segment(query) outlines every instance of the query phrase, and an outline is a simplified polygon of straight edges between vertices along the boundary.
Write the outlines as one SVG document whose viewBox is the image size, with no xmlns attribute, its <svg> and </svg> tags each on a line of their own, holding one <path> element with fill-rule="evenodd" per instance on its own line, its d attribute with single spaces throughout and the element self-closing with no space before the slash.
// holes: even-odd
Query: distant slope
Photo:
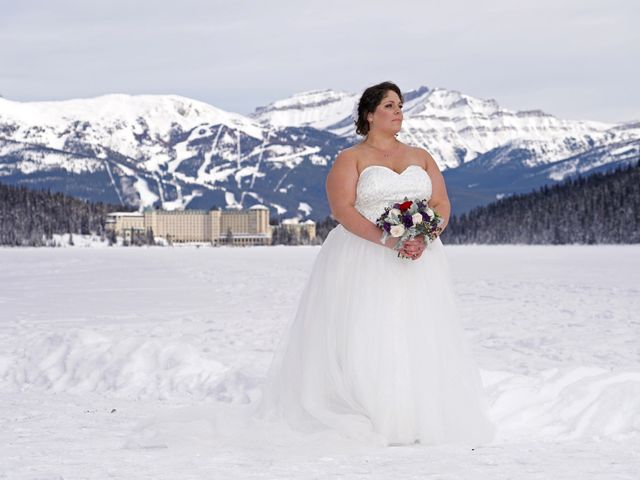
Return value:
<svg viewBox="0 0 640 480">
<path fill-rule="evenodd" d="M 477 208 L 459 216 L 452 216 L 449 224 L 442 236 L 443 243 L 456 244 L 478 243 L 483 244 L 557 244 L 578 243 L 582 244 L 619 243 L 640 243 L 640 161 L 632 165 L 622 166 L 611 172 L 591 174 L 587 177 L 572 178 L 558 185 L 543 187 L 532 193 L 517 195 Z"/>
<path fill-rule="evenodd" d="M 540 142 L 514 141 L 481 155 L 473 161 L 454 169 L 450 169 L 443 172 L 450 197 L 456 214 L 464 213 L 477 206 L 485 205 L 503 197 L 530 192 L 545 185 L 550 186 L 579 175 L 585 176 L 594 173 L 602 173 L 636 162 L 640 159 L 640 138 L 629 139 L 625 136 L 618 136 L 604 144 L 598 144 L 580 153 L 545 164 L 530 165 L 534 150 L 541 146 Z"/>
</svg>

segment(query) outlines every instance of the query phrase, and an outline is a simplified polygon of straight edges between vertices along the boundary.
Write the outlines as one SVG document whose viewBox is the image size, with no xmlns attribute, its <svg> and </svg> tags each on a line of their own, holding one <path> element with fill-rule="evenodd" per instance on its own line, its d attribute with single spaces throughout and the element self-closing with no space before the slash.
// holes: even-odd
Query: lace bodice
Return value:
<svg viewBox="0 0 640 480">
<path fill-rule="evenodd" d="M 400 202 L 407 196 L 410 200 L 419 199 L 430 199 L 432 192 L 432 185 L 431 180 L 426 171 L 418 165 L 411 165 L 399 174 L 386 166 L 370 165 L 361 172 L 357 185 L 355 208 L 365 217 L 373 222 L 381 215 L 386 207 L 395 202 Z"/>
</svg>

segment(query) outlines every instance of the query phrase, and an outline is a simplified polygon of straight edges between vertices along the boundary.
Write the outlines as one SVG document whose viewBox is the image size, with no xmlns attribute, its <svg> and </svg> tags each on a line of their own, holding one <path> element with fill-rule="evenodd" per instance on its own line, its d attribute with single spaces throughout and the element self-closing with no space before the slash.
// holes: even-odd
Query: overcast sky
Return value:
<svg viewBox="0 0 640 480">
<path fill-rule="evenodd" d="M 106 93 L 158 94 L 173 93 L 197 99 L 227 110 L 249 114 L 254 108 L 305 90 L 329 88 L 357 93 L 367 86 L 385 80 L 393 80 L 405 91 L 421 86 L 450 88 L 476 97 L 493 98 L 503 107 L 517 110 L 538 108 L 562 118 L 610 121 L 640 120 L 640 3 L 636 0 L 515 0 L 463 1 L 294 0 L 176 1 L 156 0 L 62 1 L 0 0 L 0 95 L 13 100 L 47 100 L 97 96 Z"/>
</svg>

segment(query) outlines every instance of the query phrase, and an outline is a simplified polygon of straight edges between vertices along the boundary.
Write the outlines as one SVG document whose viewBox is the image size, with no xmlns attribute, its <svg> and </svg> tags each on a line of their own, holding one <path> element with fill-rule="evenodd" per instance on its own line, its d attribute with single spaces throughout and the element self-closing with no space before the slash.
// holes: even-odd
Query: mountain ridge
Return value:
<svg viewBox="0 0 640 480">
<path fill-rule="evenodd" d="M 178 95 L 139 95 L 111 94 L 98 97 L 50 102 L 17 102 L 0 98 L 0 181 L 30 184 L 70 189 L 88 197 L 143 207 L 153 205 L 170 209 L 214 206 L 239 208 L 262 202 L 283 218 L 322 218 L 329 213 L 324 192 L 324 178 L 336 153 L 358 141 L 351 117 L 357 95 L 342 91 L 321 89 L 305 91 L 255 109 L 252 114 L 245 116 Z M 502 187 L 495 182 L 508 170 L 523 178 L 536 170 L 536 183 L 552 183 L 573 173 L 629 161 L 629 154 L 615 151 L 625 141 L 635 154 L 635 140 L 640 139 L 640 120 L 615 124 L 601 122 L 562 120 L 539 110 L 514 111 L 501 108 L 494 99 L 479 99 L 454 90 L 422 86 L 405 92 L 405 119 L 399 140 L 429 150 L 448 180 L 452 177 L 452 201 L 469 193 L 472 176 L 485 177 L 485 193 L 459 204 L 466 209 L 509 192 L 509 182 Z M 542 168 L 565 161 L 563 173 Z"/>
</svg>

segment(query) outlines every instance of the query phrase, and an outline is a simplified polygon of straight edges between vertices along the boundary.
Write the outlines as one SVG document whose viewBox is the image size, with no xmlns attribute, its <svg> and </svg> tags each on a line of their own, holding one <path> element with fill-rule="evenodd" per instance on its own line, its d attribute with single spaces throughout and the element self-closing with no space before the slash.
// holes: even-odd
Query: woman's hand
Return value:
<svg viewBox="0 0 640 480">
<path fill-rule="evenodd" d="M 423 252 L 426 247 L 425 241 L 423 236 L 420 236 L 410 240 L 406 240 L 402 245 L 399 251 L 400 255 L 413 260 L 419 259 Z M 395 245 L 396 239 L 393 239 L 392 245 L 387 242 L 387 246 L 391 248 Z"/>
<path fill-rule="evenodd" d="M 426 247 L 425 240 L 422 235 L 413 239 L 405 241 L 401 249 L 401 252 L 410 258 L 414 260 L 419 259 Z"/>
</svg>

